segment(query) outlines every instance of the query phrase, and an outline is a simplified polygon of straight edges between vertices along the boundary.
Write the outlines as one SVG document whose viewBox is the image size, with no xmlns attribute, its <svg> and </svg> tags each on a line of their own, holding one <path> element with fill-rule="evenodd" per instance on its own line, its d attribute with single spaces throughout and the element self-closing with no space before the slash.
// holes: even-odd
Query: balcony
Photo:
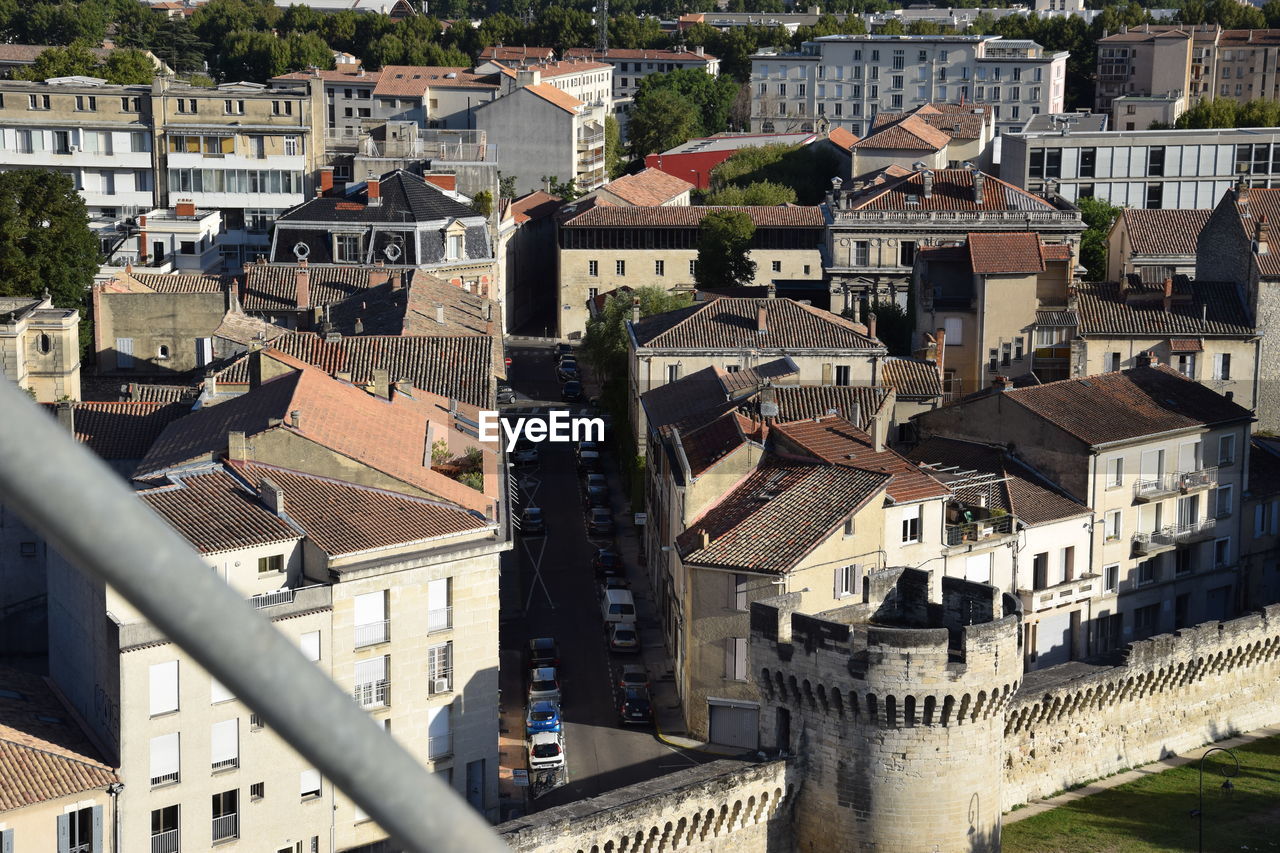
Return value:
<svg viewBox="0 0 1280 853">
<path fill-rule="evenodd" d="M 1171 525 L 1149 533 L 1137 533 L 1133 538 L 1133 549 L 1135 554 L 1148 556 L 1175 548 L 1180 545 L 1200 541 L 1213 535 L 1216 528 L 1216 518 L 1207 518 L 1196 522 L 1179 525 Z"/>
<path fill-rule="evenodd" d="M 247 601 L 256 609 L 260 609 L 285 604 L 289 604 L 293 603 L 295 595 L 295 590 L 291 588 L 286 588 L 253 596 Z"/>
<path fill-rule="evenodd" d="M 357 649 L 388 642 L 389 638 L 389 621 L 384 620 L 361 625 L 356 625 L 355 630 L 355 648 Z"/>
<path fill-rule="evenodd" d="M 434 669 L 429 673 L 428 696 L 434 696 L 452 692 L 452 667 Z"/>
<path fill-rule="evenodd" d="M 179 829 L 173 829 L 166 831 L 154 834 L 151 837 L 150 853 L 179 853 L 180 848 Z"/>
<path fill-rule="evenodd" d="M 452 755 L 452 734 L 448 734 L 428 737 L 428 758 L 434 760 L 438 760 Z"/>
<path fill-rule="evenodd" d="M 1007 513 L 945 526 L 945 543 L 948 547 L 969 545 L 1012 534 L 1015 528 L 1015 517 Z"/>
<path fill-rule="evenodd" d="M 179 771 L 172 771 L 174 772 L 151 777 L 151 786 L 154 787 L 179 782 Z"/>
<path fill-rule="evenodd" d="M 1192 471 L 1167 473 L 1154 478 L 1137 480 L 1134 487 L 1134 499 L 1138 502 L 1145 502 L 1179 494 L 1186 494 L 1214 487 L 1217 483 L 1217 466 Z"/>
<path fill-rule="evenodd" d="M 429 634 L 452 629 L 452 607 L 446 607 L 428 611 L 427 616 L 427 630 Z"/>
<path fill-rule="evenodd" d="M 353 695 L 358 704 L 363 708 L 377 708 L 389 706 L 389 679 L 384 679 L 379 681 L 357 684 L 354 689 Z"/>
<path fill-rule="evenodd" d="M 1032 613 L 1055 608 L 1059 606 L 1078 602 L 1086 599 L 1100 591 L 1097 574 L 1086 573 L 1080 577 L 1038 590 L 1019 589 L 1018 594 L 1022 602 L 1024 612 Z"/>
<path fill-rule="evenodd" d="M 229 768 L 238 767 L 239 765 L 239 758 L 237 757 L 226 759 L 220 761 L 212 762 L 211 768 L 213 772 Z"/>
<path fill-rule="evenodd" d="M 213 842 L 239 837 L 238 824 L 238 812 L 218 817 L 212 818 L 212 838 Z"/>
</svg>

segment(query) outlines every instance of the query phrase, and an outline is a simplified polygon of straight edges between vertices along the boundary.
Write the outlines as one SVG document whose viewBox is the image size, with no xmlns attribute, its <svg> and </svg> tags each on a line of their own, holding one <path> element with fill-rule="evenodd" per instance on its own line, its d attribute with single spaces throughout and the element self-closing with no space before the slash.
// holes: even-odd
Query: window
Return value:
<svg viewBox="0 0 1280 853">
<path fill-rule="evenodd" d="M 71 154 L 71 137 L 69 131 L 53 131 L 53 153 L 62 155 Z"/>
<path fill-rule="evenodd" d="M 251 800 L 260 800 L 264 798 L 265 794 L 265 783 L 260 782 L 251 784 L 249 789 Z"/>
<path fill-rule="evenodd" d="M 992 561 L 992 554 L 988 552 L 983 554 L 967 555 L 965 563 L 965 579 L 972 582 L 985 583 L 990 582 Z"/>
<path fill-rule="evenodd" d="M 46 94 L 29 94 L 29 109 L 34 110 L 50 110 L 50 96 Z"/>
<path fill-rule="evenodd" d="M 1214 568 L 1221 568 L 1229 566 L 1231 557 L 1230 538 L 1222 538 L 1214 541 Z"/>
<path fill-rule="evenodd" d="M 141 97 L 121 97 L 121 111 L 128 113 L 137 113 L 141 111 Z"/>
<path fill-rule="evenodd" d="M 1151 558 L 1141 561 L 1137 566 L 1137 584 L 1142 585 L 1152 583 L 1156 580 L 1156 558 Z"/>
<path fill-rule="evenodd" d="M 1179 354 L 1174 359 L 1174 366 L 1177 371 L 1184 376 L 1190 379 L 1195 379 L 1195 369 L 1196 359 L 1194 354 Z"/>
<path fill-rule="evenodd" d="M 178 680 L 178 661 L 174 660 L 150 666 L 149 670 L 150 708 L 150 716 L 156 716 L 177 711 L 179 707 Z"/>
<path fill-rule="evenodd" d="M 319 661 L 321 657 L 321 652 L 320 645 L 321 635 L 319 631 L 303 633 L 300 638 L 300 646 L 302 651 L 308 660 L 313 661 Z"/>
<path fill-rule="evenodd" d="M 625 277 L 625 267 L 626 263 L 625 260 L 615 260 L 615 275 L 621 277 Z"/>
<path fill-rule="evenodd" d="M 76 111 L 97 111 L 96 96 L 89 96 L 77 95 L 75 98 L 75 107 Z"/>
<path fill-rule="evenodd" d="M 1008 366 L 1011 364 L 1012 356 L 1012 343 L 1003 343 L 1001 346 L 1001 366 Z"/>
<path fill-rule="evenodd" d="M 1165 150 L 1165 146 L 1153 146 L 1148 149 L 1147 168 L 1147 176 L 1164 176 Z"/>
<path fill-rule="evenodd" d="M 668 383 L 677 381 L 680 377 L 681 371 L 681 365 L 677 363 L 678 364 L 671 364 L 667 366 L 667 378 Z"/>
<path fill-rule="evenodd" d="M 451 705 L 445 705 L 428 708 L 427 755 L 428 759 L 439 759 L 452 755 L 451 721 Z"/>
<path fill-rule="evenodd" d="M 211 763 L 213 771 L 239 766 L 238 741 L 238 719 L 234 718 L 229 720 L 221 721 L 213 724 L 211 731 Z"/>
<path fill-rule="evenodd" d="M 590 260 L 588 263 L 588 276 L 593 277 L 598 277 L 598 270 L 599 268 L 598 261 L 594 260 Z"/>
<path fill-rule="evenodd" d="M 354 234 L 339 234 L 334 236 L 335 254 L 335 261 L 342 263 L 360 263 L 363 258 L 362 246 L 363 236 Z"/>
<path fill-rule="evenodd" d="M 293 105 L 292 101 L 284 100 L 285 101 L 276 100 L 272 102 L 272 114 L 278 116 L 287 116 L 292 115 L 293 109 Z"/>
<path fill-rule="evenodd" d="M 383 591 L 354 596 L 355 649 L 386 642 L 389 638 L 389 623 L 387 618 L 386 595 Z"/>
<path fill-rule="evenodd" d="M 241 100 L 224 100 L 224 114 L 231 115 L 244 115 L 245 111 L 245 101 Z"/>
<path fill-rule="evenodd" d="M 785 97 L 787 94 L 787 83 L 779 83 L 778 86 L 778 94 Z"/>
<path fill-rule="evenodd" d="M 854 565 L 838 566 L 834 571 L 835 579 L 834 597 L 838 599 L 855 595 L 857 590 L 857 581 L 858 567 Z"/>
<path fill-rule="evenodd" d="M 188 99 L 178 98 L 176 104 L 176 109 L 179 114 L 193 114 L 197 113 L 197 101 L 194 99 Z"/>
<path fill-rule="evenodd" d="M 921 516 L 921 506 L 917 504 L 904 508 L 901 526 L 901 541 L 905 544 L 921 542 L 920 528 Z"/>
<path fill-rule="evenodd" d="M 662 260 L 655 260 L 654 265 L 655 276 L 661 277 L 665 275 L 665 262 Z"/>
<path fill-rule="evenodd" d="M 283 555 L 272 555 L 259 558 L 258 563 L 258 574 L 281 573 L 284 571 L 284 559 Z"/>
<path fill-rule="evenodd" d="M 1014 340 L 1014 359 L 1020 361 L 1024 358 L 1025 346 L 1025 339 L 1022 337 L 1016 337 Z"/>
<path fill-rule="evenodd" d="M 747 638 L 737 637 L 733 637 L 725 639 L 725 678 L 729 680 L 746 681 L 748 664 L 747 657 Z"/>
<path fill-rule="evenodd" d="M 455 260 L 461 259 L 465 258 L 464 234 L 451 234 L 447 236 L 446 257 L 449 260 Z"/>
<path fill-rule="evenodd" d="M 1105 592 L 1114 592 L 1118 590 L 1120 564 L 1113 564 L 1104 567 L 1103 573 L 1104 589 Z"/>
<path fill-rule="evenodd" d="M 1233 486 L 1229 484 L 1219 486 L 1214 492 L 1214 511 L 1215 517 L 1219 519 L 1229 517 L 1233 510 Z"/>
<path fill-rule="evenodd" d="M 102 806 L 92 806 L 57 815 L 58 853 L 104 853 Z M 7 853 L 11 850 L 12 837 L 0 834 L 0 847 Z"/>
<path fill-rule="evenodd" d="M 1174 564 L 1175 575 L 1183 575 L 1191 573 L 1194 567 L 1192 558 L 1195 549 L 1193 548 L 1180 548 L 1174 552 Z"/>
<path fill-rule="evenodd" d="M 848 365 L 835 365 L 835 375 L 834 384 L 840 386 L 846 386 L 851 385 L 851 367 Z"/>
<path fill-rule="evenodd" d="M 316 769 L 307 769 L 300 772 L 300 798 L 304 800 L 321 796 L 322 784 L 320 772 Z"/>
<path fill-rule="evenodd" d="M 295 136 L 284 136 L 284 154 L 287 156 L 296 156 L 301 153 L 300 148 L 299 137 Z"/>
<path fill-rule="evenodd" d="M 963 326 L 962 319 L 957 317 L 948 317 L 943 319 L 943 325 L 945 337 L 945 345 L 950 346 L 959 346 L 963 344 Z"/>
<path fill-rule="evenodd" d="M 1216 380 L 1230 380 L 1230 353 L 1218 353 L 1213 356 L 1213 371 L 1212 378 Z"/>
<path fill-rule="evenodd" d="M 211 677 L 210 704 L 216 704 L 229 701 L 235 698 L 231 691 L 219 682 L 218 680 Z"/>
<path fill-rule="evenodd" d="M 428 695 L 432 696 L 453 691 L 452 680 L 452 641 L 434 646 L 427 649 Z"/>
<path fill-rule="evenodd" d="M 916 241 L 903 241 L 900 243 L 899 258 L 899 265 L 904 266 L 913 266 L 916 252 Z"/>
<path fill-rule="evenodd" d="M 355 662 L 355 673 L 354 698 L 364 708 L 386 707 L 389 703 L 389 656 L 381 656 Z"/>
<path fill-rule="evenodd" d="M 853 244 L 853 265 L 858 266 L 867 266 L 869 263 L 869 241 L 855 241 Z"/>
<path fill-rule="evenodd" d="M 1122 532 L 1122 514 L 1120 510 L 1113 510 L 1106 513 L 1104 519 L 1104 529 L 1106 541 L 1117 541 L 1121 538 Z"/>
<path fill-rule="evenodd" d="M 116 365 L 118 369 L 131 369 L 133 365 L 133 338 L 116 338 L 115 344 L 116 356 Z"/>
<path fill-rule="evenodd" d="M 179 805 L 172 805 L 151 811 L 151 849 L 156 850 L 178 850 L 179 820 Z"/>
<path fill-rule="evenodd" d="M 1106 461 L 1106 488 L 1112 488 L 1120 487 L 1123 482 L 1123 459 L 1120 457 L 1110 459 Z"/>
<path fill-rule="evenodd" d="M 1155 633 L 1155 628 L 1158 617 L 1159 604 L 1151 604 L 1134 610 L 1134 630 L 1135 638 L 1142 639 L 1150 636 Z"/>
<path fill-rule="evenodd" d="M 178 732 L 151 738 L 150 743 L 150 774 L 152 787 L 179 781 L 179 754 L 180 746 Z"/>
<path fill-rule="evenodd" d="M 1224 435 L 1219 438 L 1218 455 L 1218 466 L 1227 466 L 1233 464 L 1235 460 L 1235 435 Z"/>
<path fill-rule="evenodd" d="M 727 576 L 729 600 L 729 608 L 738 611 L 745 611 L 749 610 L 748 589 L 749 576 L 742 574 L 732 574 Z"/>
<path fill-rule="evenodd" d="M 1160 209 L 1162 206 L 1163 192 L 1163 185 L 1159 183 L 1147 184 L 1145 207 L 1148 209 Z"/>
<path fill-rule="evenodd" d="M 781 261 L 775 260 L 771 262 L 771 272 L 781 272 Z"/>
<path fill-rule="evenodd" d="M 1103 372 L 1115 372 L 1120 370 L 1121 353 L 1117 352 L 1104 353 L 1103 368 Z"/>
<path fill-rule="evenodd" d="M 697 263 L 696 259 L 689 261 L 689 276 L 696 276 L 697 268 Z"/>
<path fill-rule="evenodd" d="M 1049 556 L 1047 552 L 1042 552 L 1034 555 L 1032 563 L 1033 573 L 1033 589 L 1038 590 L 1045 589 L 1049 584 L 1047 572 L 1048 570 L 1048 560 Z"/>
</svg>

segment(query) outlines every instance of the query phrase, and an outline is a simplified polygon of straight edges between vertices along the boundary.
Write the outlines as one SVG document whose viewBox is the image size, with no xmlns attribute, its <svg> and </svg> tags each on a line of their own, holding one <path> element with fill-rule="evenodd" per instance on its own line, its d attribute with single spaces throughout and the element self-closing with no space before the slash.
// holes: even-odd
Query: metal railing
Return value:
<svg viewBox="0 0 1280 853">
<path fill-rule="evenodd" d="M 238 817 L 238 813 L 231 814 L 212 818 L 212 840 L 215 842 L 226 839 L 238 837 L 239 833 Z"/>
<path fill-rule="evenodd" d="M 946 543 L 949 547 L 965 543 L 979 541 L 987 538 L 1011 534 L 1014 530 L 1014 515 L 1002 515 L 960 524 L 949 524 L 945 526 Z"/>
<path fill-rule="evenodd" d="M 441 668 L 434 668 L 429 672 L 428 685 L 428 696 L 440 695 L 445 693 L 452 692 L 452 666 Z"/>
<path fill-rule="evenodd" d="M 213 762 L 212 763 L 211 767 L 214 771 L 231 767 L 235 767 L 239 766 L 239 759 L 238 756 L 231 758 Z"/>
<path fill-rule="evenodd" d="M 256 609 L 260 609 L 277 605 L 293 603 L 295 590 L 291 588 L 287 588 L 266 593 L 256 595 L 249 598 L 249 603 Z"/>
<path fill-rule="evenodd" d="M 1216 485 L 1218 468 L 1214 466 L 1186 472 L 1170 472 L 1153 478 L 1139 479 L 1134 486 L 1135 496 L 1141 497 L 1153 494 L 1185 492 L 1192 489 Z"/>
<path fill-rule="evenodd" d="M 180 839 L 179 830 L 174 829 L 151 835 L 151 853 L 179 853 L 180 847 Z"/>
<path fill-rule="evenodd" d="M 179 781 L 180 775 L 178 771 L 151 777 L 151 784 L 153 787 Z"/>
<path fill-rule="evenodd" d="M 452 733 L 428 737 L 428 758 L 432 760 L 446 757 L 452 754 Z"/>
<path fill-rule="evenodd" d="M 1175 547 L 1179 544 L 1187 542 L 1213 532 L 1216 526 L 1216 519 L 1211 517 L 1191 523 L 1167 526 L 1155 531 L 1134 534 L 1133 541 L 1135 549 L 1141 553 L 1148 553 L 1152 550 Z"/>
<path fill-rule="evenodd" d="M 389 620 L 381 621 L 355 626 L 355 641 L 353 646 L 357 649 L 390 641 L 389 640 Z"/>
<path fill-rule="evenodd" d="M 427 630 L 429 634 L 452 629 L 452 606 L 446 607 L 428 611 L 427 618 Z"/>
<path fill-rule="evenodd" d="M 355 685 L 353 695 L 358 704 L 363 708 L 386 707 L 389 703 L 389 679 Z"/>
</svg>

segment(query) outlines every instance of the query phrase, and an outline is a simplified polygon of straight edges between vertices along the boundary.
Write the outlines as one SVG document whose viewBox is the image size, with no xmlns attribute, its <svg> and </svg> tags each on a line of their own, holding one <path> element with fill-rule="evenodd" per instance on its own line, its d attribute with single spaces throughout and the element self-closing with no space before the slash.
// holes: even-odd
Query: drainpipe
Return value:
<svg viewBox="0 0 1280 853">
<path fill-rule="evenodd" d="M 121 827 L 119 817 L 118 799 L 126 785 L 118 782 L 108 785 L 106 791 L 112 798 L 112 839 L 113 853 L 123 853 L 121 837 Z"/>
</svg>

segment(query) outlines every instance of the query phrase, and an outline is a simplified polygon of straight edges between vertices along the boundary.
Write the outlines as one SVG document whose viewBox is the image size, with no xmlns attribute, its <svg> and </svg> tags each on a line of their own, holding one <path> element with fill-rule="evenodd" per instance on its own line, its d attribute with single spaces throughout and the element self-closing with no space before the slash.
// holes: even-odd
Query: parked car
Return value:
<svg viewBox="0 0 1280 853">
<path fill-rule="evenodd" d="M 539 456 L 538 451 L 538 446 L 531 441 L 521 440 L 515 447 L 510 455 L 511 461 L 517 465 L 527 465 L 536 464 Z"/>
<path fill-rule="evenodd" d="M 604 596 L 609 590 L 630 590 L 630 584 L 625 578 L 614 576 L 606 577 L 599 584 L 601 596 Z"/>
<path fill-rule="evenodd" d="M 559 769 L 565 766 L 562 734 L 550 732 L 541 732 L 530 736 L 529 741 L 529 768 L 534 771 Z"/>
<path fill-rule="evenodd" d="M 612 536 L 614 532 L 614 524 L 611 510 L 606 507 L 593 507 L 589 509 L 588 528 L 588 534 L 592 536 Z"/>
<path fill-rule="evenodd" d="M 634 624 L 636 620 L 636 614 L 634 600 L 630 591 L 623 589 L 606 589 L 602 597 L 601 609 L 603 621 L 607 624 L 614 623 L 627 623 Z"/>
<path fill-rule="evenodd" d="M 531 735 L 541 732 L 560 732 L 562 728 L 560 708 L 556 702 L 547 700 L 542 700 L 530 703 L 526 716 L 526 735 Z"/>
<path fill-rule="evenodd" d="M 573 352 L 574 352 L 572 346 L 566 343 L 558 343 L 555 348 L 555 354 L 558 359 L 567 356 L 572 356 Z"/>
<path fill-rule="evenodd" d="M 528 507 L 523 511 L 520 526 L 521 535 L 530 536 L 544 536 L 546 532 L 545 522 L 541 507 Z"/>
<path fill-rule="evenodd" d="M 639 664 L 626 664 L 622 668 L 619 685 L 624 691 L 628 688 L 641 688 L 647 690 L 651 684 L 646 666 Z"/>
<path fill-rule="evenodd" d="M 602 474 L 588 474 L 584 486 L 584 502 L 588 508 L 610 506 L 610 496 L 607 482 Z"/>
<path fill-rule="evenodd" d="M 556 668 L 552 666 L 543 666 L 532 669 L 530 673 L 529 700 L 531 704 L 540 700 L 559 702 L 563 699 Z"/>
<path fill-rule="evenodd" d="M 623 574 L 625 570 L 620 556 L 610 548 L 599 548 L 593 559 L 593 568 L 597 576 L 611 577 Z"/>
<path fill-rule="evenodd" d="M 623 689 L 622 697 L 619 708 L 619 716 L 623 724 L 633 724 L 648 725 L 652 720 L 652 705 L 648 689 L 641 687 L 628 687 Z"/>
<path fill-rule="evenodd" d="M 634 624 L 628 623 L 615 623 L 610 627 L 609 644 L 612 652 L 632 654 L 638 653 L 640 649 L 638 634 Z"/>
<path fill-rule="evenodd" d="M 582 398 L 582 387 L 581 382 L 575 379 L 565 382 L 562 387 L 562 399 L 566 402 L 579 402 Z"/>
<path fill-rule="evenodd" d="M 579 456 L 586 451 L 592 451 L 597 453 L 601 453 L 603 449 L 598 441 L 587 439 L 578 442 L 576 451 Z"/>
<path fill-rule="evenodd" d="M 583 451 L 578 457 L 578 464 L 580 473 L 584 476 L 594 473 L 603 473 L 602 468 L 602 462 L 598 451 Z"/>
<path fill-rule="evenodd" d="M 516 396 L 514 388 L 510 384 L 500 381 L 496 385 L 496 402 L 499 404 L 510 404 L 515 402 Z"/>
<path fill-rule="evenodd" d="M 543 667 L 558 667 L 560 664 L 558 644 L 554 638 L 543 637 L 530 640 L 527 649 L 527 665 L 531 670 Z"/>
<path fill-rule="evenodd" d="M 562 381 L 575 380 L 580 380 L 580 375 L 576 361 L 571 359 L 565 359 L 557 368 L 557 378 Z"/>
</svg>

